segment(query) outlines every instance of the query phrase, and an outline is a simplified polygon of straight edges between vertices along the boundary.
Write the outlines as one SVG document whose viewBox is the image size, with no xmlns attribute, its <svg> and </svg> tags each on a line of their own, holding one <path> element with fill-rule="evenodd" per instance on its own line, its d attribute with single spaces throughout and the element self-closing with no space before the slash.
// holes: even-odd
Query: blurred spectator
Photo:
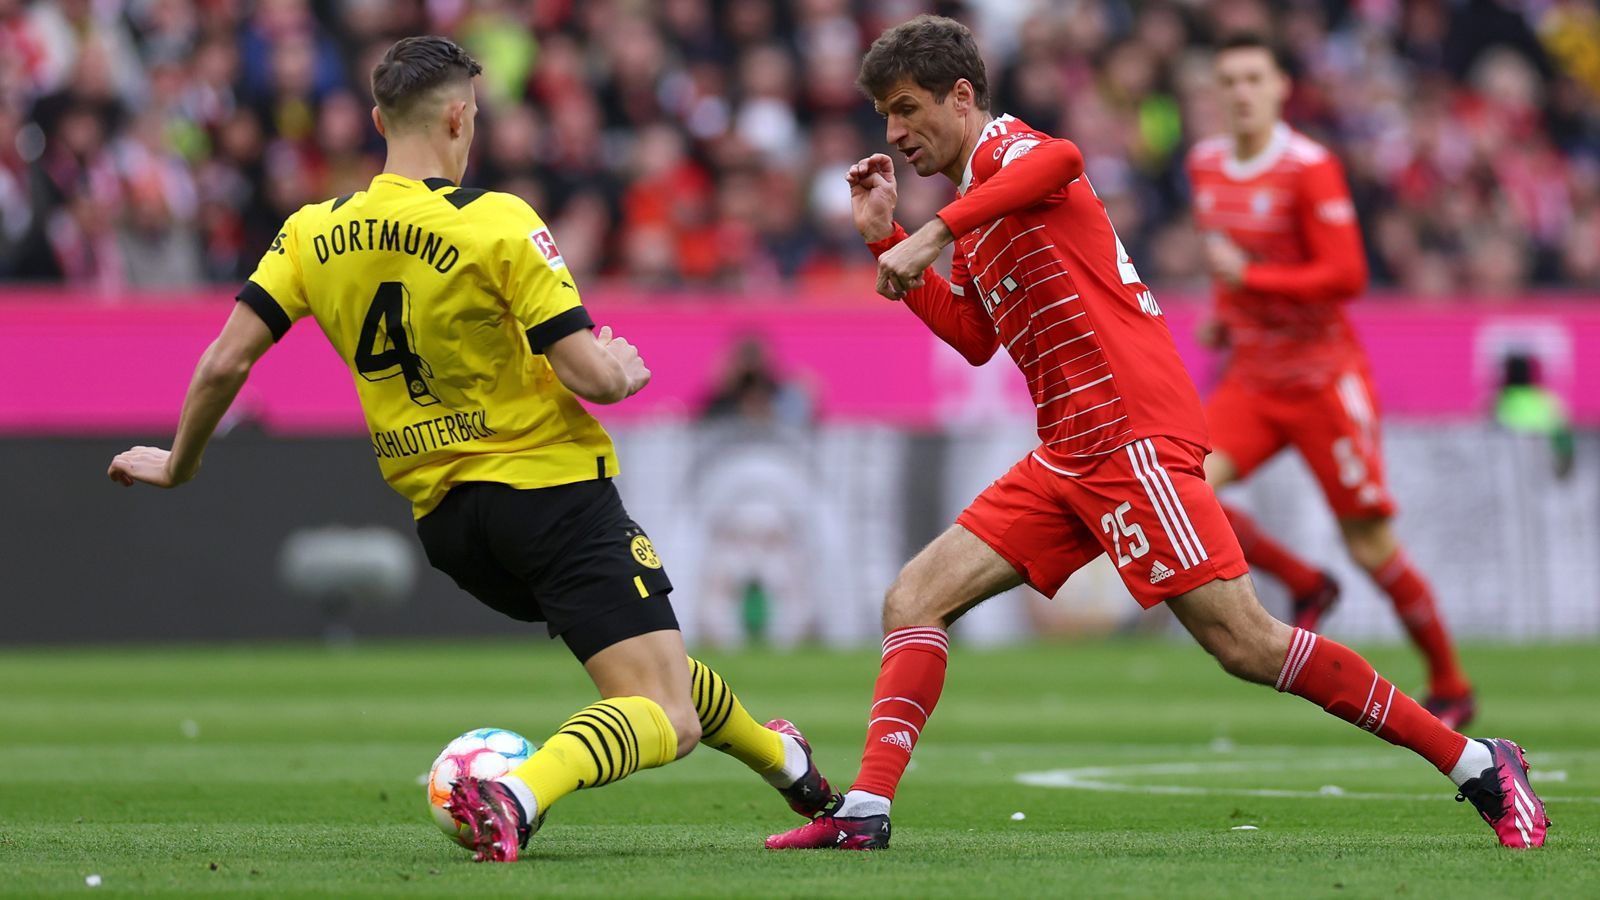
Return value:
<svg viewBox="0 0 1600 900">
<path fill-rule="evenodd" d="M 1575 459 L 1575 438 L 1565 406 L 1557 395 L 1541 384 L 1537 358 L 1515 352 L 1503 358 L 1501 386 L 1495 401 L 1494 418 L 1501 427 L 1511 432 L 1541 437 L 1549 440 L 1555 472 L 1562 479 L 1571 475 Z"/>
<path fill-rule="evenodd" d="M 703 409 L 702 418 L 708 421 L 737 422 L 756 427 L 782 426 L 800 428 L 812 422 L 812 404 L 808 392 L 799 384 L 781 380 L 771 360 L 762 338 L 751 335 L 743 338 L 735 345 L 714 388 Z"/>
<path fill-rule="evenodd" d="M 882 27 L 927 10 L 972 21 L 988 56 L 996 109 L 1076 141 L 1128 248 L 1160 286 L 1202 285 L 1180 162 L 1189 144 L 1219 130 L 1205 46 L 1233 30 L 1266 30 L 1282 44 L 1297 84 L 1288 117 L 1344 159 L 1368 241 L 1376 285 L 1426 296 L 1516 298 L 1533 289 L 1600 290 L 1600 9 L 1593 0 L 1381 0 L 1374 2 L 931 0 L 398 0 L 255 0 L 0 0 L 0 133 L 11 137 L 0 149 L 0 278 L 69 281 L 115 291 L 125 286 L 237 281 L 297 206 L 361 188 L 382 165 L 382 145 L 369 124 L 368 72 L 389 41 L 412 32 L 453 33 L 482 60 L 480 141 L 469 182 L 523 195 L 556 227 L 579 273 L 661 290 L 811 288 L 855 276 L 871 262 L 850 226 L 842 168 L 884 146 L 881 123 L 852 84 L 861 51 Z M 904 175 L 900 216 L 915 226 L 949 198 L 948 185 Z"/>
</svg>

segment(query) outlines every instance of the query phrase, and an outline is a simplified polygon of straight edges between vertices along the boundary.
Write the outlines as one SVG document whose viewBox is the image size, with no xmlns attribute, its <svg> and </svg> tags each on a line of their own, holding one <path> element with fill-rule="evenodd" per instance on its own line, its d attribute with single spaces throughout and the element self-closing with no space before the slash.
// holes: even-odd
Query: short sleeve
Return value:
<svg viewBox="0 0 1600 900">
<path fill-rule="evenodd" d="M 593 321 L 582 304 L 575 282 L 547 225 L 522 201 L 509 197 L 512 209 L 497 248 L 503 267 L 502 290 L 512 313 L 525 330 L 531 350 L 541 354 L 551 345 L 574 332 L 594 328 Z"/>
<path fill-rule="evenodd" d="M 286 220 L 247 282 L 236 295 L 236 299 L 250 307 L 270 329 L 275 341 L 281 340 L 294 322 L 310 314 L 301 267 L 299 241 L 296 224 L 302 213 L 297 212 Z"/>
</svg>

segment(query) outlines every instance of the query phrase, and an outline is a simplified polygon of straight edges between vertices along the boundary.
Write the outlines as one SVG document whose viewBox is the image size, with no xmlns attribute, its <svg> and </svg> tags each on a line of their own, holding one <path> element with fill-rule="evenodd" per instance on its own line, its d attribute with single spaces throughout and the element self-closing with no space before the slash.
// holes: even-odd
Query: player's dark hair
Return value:
<svg viewBox="0 0 1600 900">
<path fill-rule="evenodd" d="M 1257 32 L 1245 31 L 1231 34 L 1216 44 L 1215 52 L 1218 56 L 1227 51 L 1245 49 L 1255 49 L 1265 51 L 1279 70 L 1285 74 L 1291 74 L 1292 68 L 1286 55 L 1279 47 L 1263 35 Z"/>
<path fill-rule="evenodd" d="M 989 110 L 990 98 L 985 65 L 973 35 L 967 27 L 950 18 L 928 15 L 920 15 L 887 30 L 875 40 L 863 59 L 857 81 L 858 87 L 874 100 L 881 99 L 897 84 L 907 79 L 932 93 L 936 102 L 942 102 L 960 79 L 971 82 L 976 104 L 982 110 Z"/>
<path fill-rule="evenodd" d="M 371 79 L 372 95 L 386 116 L 404 117 L 418 99 L 436 88 L 455 80 L 467 80 L 481 73 L 483 67 L 455 42 L 441 36 L 416 36 L 402 39 L 393 44 L 373 71 Z"/>
</svg>

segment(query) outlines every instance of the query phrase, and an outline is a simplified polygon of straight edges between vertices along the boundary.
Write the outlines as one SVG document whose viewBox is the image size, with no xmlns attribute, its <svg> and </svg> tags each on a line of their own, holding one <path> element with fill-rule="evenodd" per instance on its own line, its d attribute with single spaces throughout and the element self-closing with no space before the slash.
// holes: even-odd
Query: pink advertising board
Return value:
<svg viewBox="0 0 1600 900">
<path fill-rule="evenodd" d="M 931 336 L 906 309 L 870 295 L 801 300 L 737 297 L 651 302 L 635 294 L 590 291 L 585 298 L 596 318 L 639 345 L 655 376 L 647 391 L 602 413 L 605 422 L 694 416 L 739 339 L 751 335 L 766 344 L 781 376 L 806 384 L 821 416 L 833 421 L 869 421 L 916 427 L 969 424 L 1030 415 L 1032 409 L 1016 372 L 1003 357 L 975 370 Z M 215 295 L 102 304 L 62 294 L 0 290 L 0 434 L 162 433 L 171 430 L 195 361 L 233 306 Z M 1578 421 L 1600 425 L 1600 305 L 1579 302 L 1428 306 L 1387 299 L 1359 304 L 1352 311 L 1374 362 L 1380 399 L 1391 416 L 1461 419 L 1484 415 L 1502 355 L 1515 349 L 1538 356 L 1547 382 L 1565 399 Z M 257 366 L 238 408 L 278 434 L 359 433 L 362 423 L 347 369 L 311 321 L 302 322 Z M 1203 390 L 1211 381 L 1217 361 L 1191 339 L 1204 306 L 1197 298 L 1162 296 L 1176 341 Z"/>
</svg>

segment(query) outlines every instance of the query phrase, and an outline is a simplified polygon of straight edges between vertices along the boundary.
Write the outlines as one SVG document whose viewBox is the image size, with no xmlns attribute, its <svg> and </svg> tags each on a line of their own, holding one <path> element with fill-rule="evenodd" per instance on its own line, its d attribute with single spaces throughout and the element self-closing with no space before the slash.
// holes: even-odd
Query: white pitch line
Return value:
<svg viewBox="0 0 1600 900">
<path fill-rule="evenodd" d="M 1014 777 L 1017 782 L 1028 786 L 1103 792 L 1201 796 L 1245 796 L 1296 799 L 1427 800 L 1454 799 L 1454 794 L 1448 792 L 1420 793 L 1302 790 L 1263 788 L 1233 788 L 1178 785 L 1128 784 L 1122 781 L 1130 777 L 1295 771 L 1355 770 L 1393 768 L 1396 763 L 1376 758 L 1356 758 L 1313 760 L 1197 761 L 1063 769 L 1021 773 Z M 1546 802 L 1600 803 L 1600 797 L 1578 796 L 1540 796 Z"/>
</svg>

